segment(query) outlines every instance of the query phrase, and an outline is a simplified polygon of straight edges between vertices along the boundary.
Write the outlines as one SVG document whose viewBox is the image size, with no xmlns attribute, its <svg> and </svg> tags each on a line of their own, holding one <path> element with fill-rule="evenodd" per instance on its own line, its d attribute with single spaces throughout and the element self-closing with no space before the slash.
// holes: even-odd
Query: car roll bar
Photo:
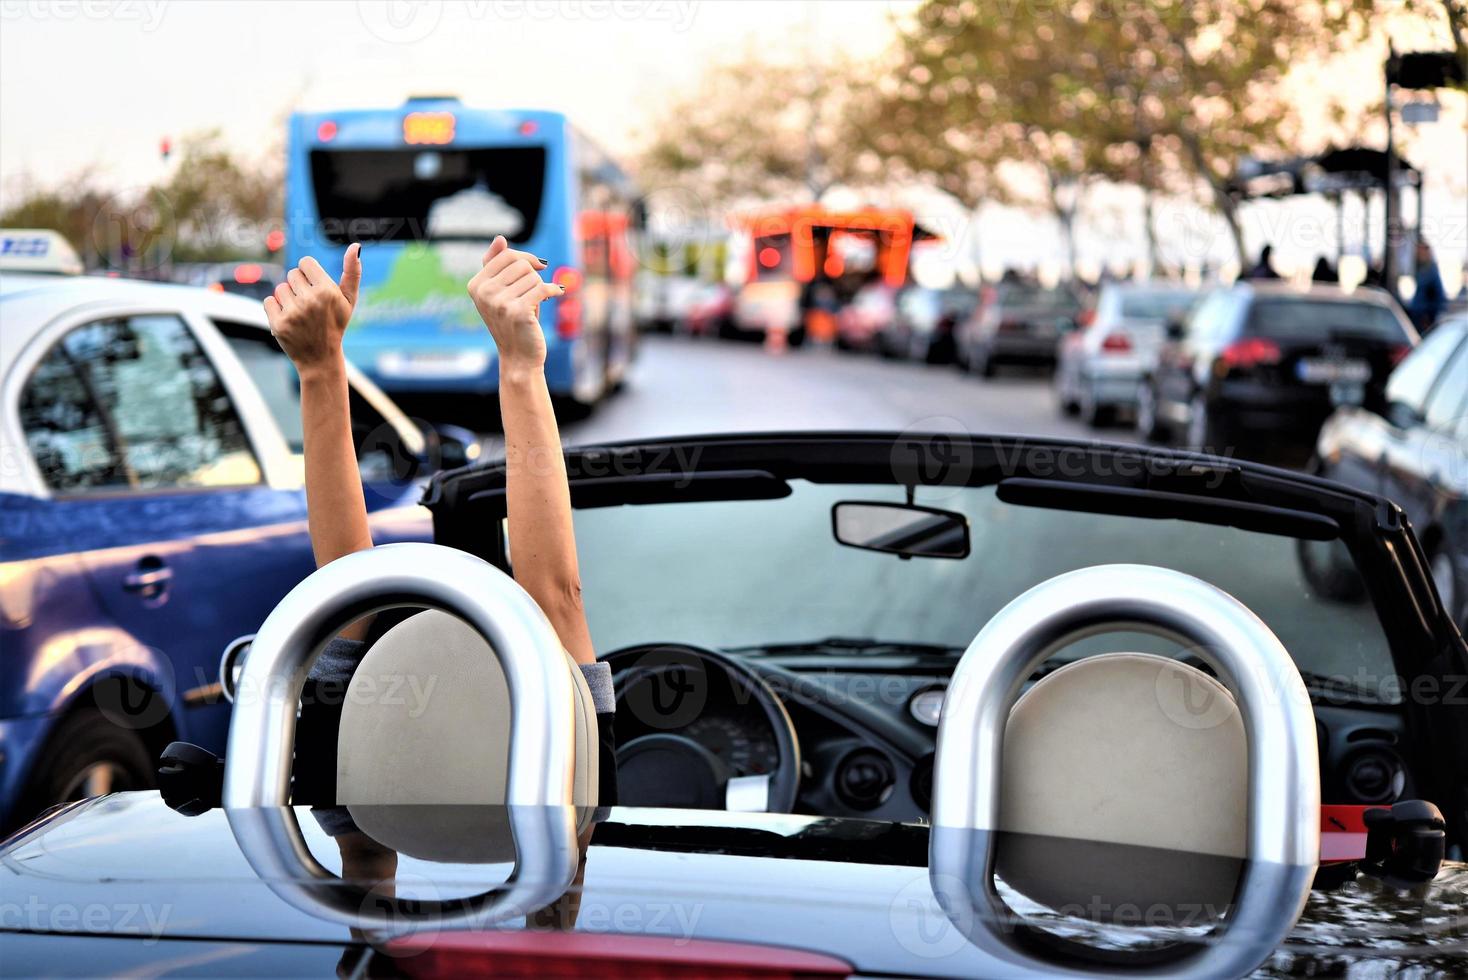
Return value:
<svg viewBox="0 0 1468 980">
<path fill-rule="evenodd" d="M 1182 572 L 1153 566 L 1118 564 L 1086 568 L 1050 578 L 1013 600 L 988 622 L 963 654 L 947 691 L 939 728 L 932 795 L 929 881 L 947 917 L 974 944 L 1007 962 L 1017 974 L 1066 975 L 1067 969 L 1021 948 L 1006 923 L 1013 920 L 993 886 L 994 849 L 998 832 L 1003 740 L 1008 715 L 1032 670 L 1059 649 L 1087 636 L 1122 630 L 1146 632 L 1184 642 L 1213 668 L 1238 701 L 1248 746 L 1246 861 L 1225 929 L 1196 955 L 1141 971 L 1154 976 L 1230 976 L 1249 972 L 1289 933 L 1304 906 L 1319 856 L 1319 779 L 1317 738 L 1310 699 L 1296 666 L 1274 632 L 1246 606 L 1217 587 Z"/>
<path fill-rule="evenodd" d="M 222 805 L 245 860 L 278 896 L 309 914 L 360 929 L 398 933 L 445 926 L 484 925 L 512 915 L 525 915 L 554 901 L 573 883 L 578 857 L 572 790 L 575 757 L 573 683 L 561 644 L 539 607 L 513 580 L 487 562 L 459 550 L 426 543 L 400 543 L 343 556 L 307 577 L 278 604 L 260 629 L 246 657 L 235 698 L 224 769 Z M 401 606 L 430 606 L 461 617 L 485 638 L 507 677 L 511 708 L 509 763 L 505 807 L 515 844 L 516 868 L 505 885 L 475 897 L 435 902 L 386 900 L 333 876 L 311 855 L 289 801 L 297 707 L 311 660 L 339 630 L 361 616 Z"/>
<path fill-rule="evenodd" d="M 508 576 L 481 559 L 453 548 L 423 543 L 402 543 L 378 547 L 341 557 L 308 576 L 278 604 L 257 633 L 241 674 L 229 729 L 221 804 L 228 809 L 288 805 L 297 710 L 309 666 L 317 653 L 342 628 L 364 615 L 404 606 L 429 606 L 457 615 L 485 637 L 505 673 L 512 707 L 506 805 L 571 806 L 575 758 L 573 682 L 560 641 L 535 601 Z"/>
<path fill-rule="evenodd" d="M 482 810 L 506 813 L 514 842 L 515 868 L 504 883 L 472 896 L 439 900 L 399 898 L 337 877 L 318 862 L 306 843 L 293 807 L 259 807 L 224 810 L 239 849 L 257 876 L 277 897 L 310 916 L 385 937 L 449 928 L 464 929 L 487 928 L 509 919 L 528 916 L 560 899 L 573 887 L 580 856 L 575 829 L 576 809 L 570 806 L 482 806 Z"/>
</svg>

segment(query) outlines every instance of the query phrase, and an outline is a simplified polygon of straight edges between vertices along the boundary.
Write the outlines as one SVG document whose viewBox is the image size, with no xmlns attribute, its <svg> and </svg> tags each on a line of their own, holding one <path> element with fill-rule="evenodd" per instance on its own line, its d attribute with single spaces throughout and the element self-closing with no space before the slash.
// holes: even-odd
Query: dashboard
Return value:
<svg viewBox="0 0 1468 980">
<path fill-rule="evenodd" d="M 740 657 L 720 655 L 758 677 L 788 719 L 798 753 L 798 783 L 791 812 L 909 822 L 926 821 L 931 803 L 934 748 L 947 682 L 947 675 L 927 668 L 824 655 Z M 617 741 L 624 747 L 650 735 L 675 732 L 701 747 L 731 778 L 772 775 L 782 762 L 777 726 L 758 698 L 747 695 L 720 670 L 709 670 L 700 682 L 683 681 L 685 698 L 670 713 L 669 682 L 657 673 L 622 672 L 618 679 Z M 1406 726 L 1399 707 L 1315 703 L 1324 801 L 1333 803 L 1384 803 L 1412 796 Z M 640 800 L 623 798 L 624 804 L 637 805 Z"/>
</svg>

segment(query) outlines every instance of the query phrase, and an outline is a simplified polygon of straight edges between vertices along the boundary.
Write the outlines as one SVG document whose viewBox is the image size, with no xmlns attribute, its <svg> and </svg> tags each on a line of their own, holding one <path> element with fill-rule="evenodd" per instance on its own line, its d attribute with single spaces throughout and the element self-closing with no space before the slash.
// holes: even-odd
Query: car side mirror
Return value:
<svg viewBox="0 0 1468 980">
<path fill-rule="evenodd" d="M 879 502 L 843 501 L 832 505 L 833 534 L 839 543 L 851 547 L 896 555 L 905 559 L 917 557 L 963 559 L 970 553 L 970 536 L 967 516 L 959 513 L 914 505 Z"/>
<path fill-rule="evenodd" d="M 238 637 L 227 644 L 221 658 L 219 670 L 219 681 L 223 697 L 230 703 L 234 702 L 245 658 L 256 635 L 252 633 Z"/>
<path fill-rule="evenodd" d="M 1414 406 L 1398 401 L 1392 401 L 1387 406 L 1385 414 L 1387 421 L 1394 427 L 1400 429 L 1409 429 L 1423 424 L 1425 418 Z"/>
<path fill-rule="evenodd" d="M 455 425 L 437 423 L 423 426 L 426 445 L 425 454 L 429 468 L 433 470 L 449 470 L 466 466 L 478 459 L 481 453 L 481 447 L 478 438 L 473 432 Z"/>
</svg>

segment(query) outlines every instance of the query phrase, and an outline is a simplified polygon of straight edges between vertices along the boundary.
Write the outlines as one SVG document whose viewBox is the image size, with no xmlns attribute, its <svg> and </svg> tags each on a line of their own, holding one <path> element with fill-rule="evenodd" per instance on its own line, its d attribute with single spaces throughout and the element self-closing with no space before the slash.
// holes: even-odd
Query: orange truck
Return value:
<svg viewBox="0 0 1468 980">
<path fill-rule="evenodd" d="M 913 241 L 937 237 L 918 226 L 910 210 L 869 208 L 834 212 L 817 205 L 799 205 L 739 213 L 730 217 L 731 227 L 747 247 L 744 282 L 733 310 L 732 329 L 739 334 L 769 337 L 776 333 L 796 346 L 806 338 L 828 341 L 835 337 L 837 312 L 860 286 L 878 280 L 895 291 L 907 282 Z"/>
</svg>

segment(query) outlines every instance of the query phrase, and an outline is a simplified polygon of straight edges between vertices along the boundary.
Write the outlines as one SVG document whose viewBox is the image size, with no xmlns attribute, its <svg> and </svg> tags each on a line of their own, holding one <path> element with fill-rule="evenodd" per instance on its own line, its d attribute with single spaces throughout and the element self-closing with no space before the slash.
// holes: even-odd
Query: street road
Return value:
<svg viewBox="0 0 1468 980">
<path fill-rule="evenodd" d="M 1072 436 L 1132 440 L 1129 427 L 1095 431 L 1059 414 L 1047 376 L 1019 369 L 989 381 L 962 372 L 951 365 L 928 365 L 883 360 L 875 356 L 807 348 L 772 355 L 756 344 L 648 334 L 644 340 L 628 384 L 600 406 L 592 418 L 566 426 L 567 444 L 587 444 L 645 437 L 735 431 L 826 429 L 934 430 Z"/>
</svg>

